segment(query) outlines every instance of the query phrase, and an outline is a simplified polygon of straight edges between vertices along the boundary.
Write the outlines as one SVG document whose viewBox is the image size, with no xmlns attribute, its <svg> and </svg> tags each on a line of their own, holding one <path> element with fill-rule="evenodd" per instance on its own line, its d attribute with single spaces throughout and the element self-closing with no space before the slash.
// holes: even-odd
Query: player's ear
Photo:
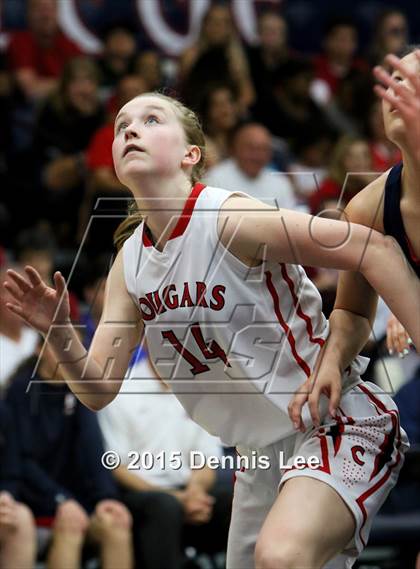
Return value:
<svg viewBox="0 0 420 569">
<path fill-rule="evenodd" d="M 182 161 L 182 165 L 187 166 L 193 166 L 199 162 L 201 158 L 201 151 L 199 147 L 195 145 L 191 145 L 186 148 L 183 160 Z"/>
</svg>

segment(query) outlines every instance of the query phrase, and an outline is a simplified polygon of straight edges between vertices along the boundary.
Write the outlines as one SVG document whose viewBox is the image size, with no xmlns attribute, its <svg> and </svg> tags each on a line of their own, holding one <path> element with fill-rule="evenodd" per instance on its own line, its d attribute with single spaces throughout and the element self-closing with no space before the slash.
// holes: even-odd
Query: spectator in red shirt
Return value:
<svg viewBox="0 0 420 569">
<path fill-rule="evenodd" d="M 14 32 L 11 36 L 8 52 L 9 65 L 18 86 L 25 96 L 30 100 L 44 97 L 53 90 L 66 62 L 74 56 L 80 55 L 80 50 L 74 43 L 65 36 L 59 28 L 57 17 L 57 0 L 28 0 L 27 18 L 28 30 Z"/>
<path fill-rule="evenodd" d="M 325 31 L 323 43 L 324 52 L 314 59 L 315 73 L 315 78 L 323 83 L 329 92 L 330 97 L 336 94 L 339 90 L 341 82 L 351 73 L 357 72 L 362 73 L 367 72 L 367 64 L 361 60 L 355 57 L 358 41 L 358 36 L 356 27 L 353 21 L 347 18 L 337 18 L 330 21 Z"/>
</svg>

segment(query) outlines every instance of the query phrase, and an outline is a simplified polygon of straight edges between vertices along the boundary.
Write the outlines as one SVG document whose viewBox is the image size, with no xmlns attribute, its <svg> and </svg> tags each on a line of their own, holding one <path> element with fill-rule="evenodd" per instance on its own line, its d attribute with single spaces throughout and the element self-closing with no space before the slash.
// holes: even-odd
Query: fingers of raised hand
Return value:
<svg viewBox="0 0 420 569">
<path fill-rule="evenodd" d="M 61 273 L 58 271 L 54 273 L 54 282 L 58 295 L 61 296 L 66 289 L 66 283 L 64 278 Z"/>
<path fill-rule="evenodd" d="M 408 80 L 416 90 L 419 88 L 420 84 L 418 75 L 416 71 L 412 71 L 408 66 L 404 64 L 402 60 L 393 54 L 390 54 L 385 57 L 385 61 L 391 65 L 395 69 L 399 71 L 404 78 L 408 79 Z"/>
<path fill-rule="evenodd" d="M 25 271 L 33 287 L 36 287 L 43 283 L 41 277 L 36 269 L 31 266 L 27 265 L 29 266 L 25 266 Z"/>
<path fill-rule="evenodd" d="M 398 97 L 393 93 L 386 89 L 380 85 L 375 85 L 374 90 L 377 95 L 383 99 L 387 101 L 394 107 L 403 113 L 406 113 L 410 108 L 404 103 L 402 99 Z"/>
<path fill-rule="evenodd" d="M 416 101 L 414 93 L 404 85 L 397 81 L 381 68 L 375 68 L 375 75 L 387 88 L 384 88 L 382 85 L 375 85 L 374 89 L 377 95 L 386 100 L 394 107 L 403 112 L 408 110 Z M 391 92 L 387 87 L 392 89 Z"/>
<path fill-rule="evenodd" d="M 20 288 L 11 278 L 10 281 L 6 281 L 4 282 L 4 286 L 13 297 L 14 299 L 19 300 L 23 297 L 24 294 L 21 288 Z"/>
<path fill-rule="evenodd" d="M 22 318 L 26 318 L 25 317 L 24 311 L 20 305 L 13 303 L 7 302 L 9 303 L 6 303 L 7 308 L 17 315 Z"/>
<path fill-rule="evenodd" d="M 11 269 L 10 268 L 7 272 L 7 276 L 15 283 L 24 294 L 28 292 L 32 289 L 32 287 L 22 275 Z"/>
</svg>

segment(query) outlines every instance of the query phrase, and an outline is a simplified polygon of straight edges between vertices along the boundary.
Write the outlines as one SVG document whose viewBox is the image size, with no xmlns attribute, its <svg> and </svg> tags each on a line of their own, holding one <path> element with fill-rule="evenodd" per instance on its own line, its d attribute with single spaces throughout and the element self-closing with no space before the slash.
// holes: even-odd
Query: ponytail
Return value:
<svg viewBox="0 0 420 569">
<path fill-rule="evenodd" d="M 117 252 L 121 249 L 124 243 L 133 233 L 138 226 L 139 226 L 143 219 L 141 214 L 137 207 L 135 200 L 133 200 L 128 207 L 128 215 L 119 225 L 115 231 L 113 237 L 113 242 Z"/>
</svg>

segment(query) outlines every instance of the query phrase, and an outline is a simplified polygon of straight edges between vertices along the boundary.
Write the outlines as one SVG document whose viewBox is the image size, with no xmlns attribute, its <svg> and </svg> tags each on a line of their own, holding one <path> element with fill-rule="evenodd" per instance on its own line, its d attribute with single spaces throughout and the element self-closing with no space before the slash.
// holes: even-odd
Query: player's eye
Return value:
<svg viewBox="0 0 420 569">
<path fill-rule="evenodd" d="M 128 123 L 123 121 L 119 123 L 116 130 L 118 134 L 121 130 L 127 128 L 128 124 Z"/>
<path fill-rule="evenodd" d="M 159 123 L 159 119 L 154 115 L 150 115 L 146 118 L 145 123 L 146 124 L 150 124 Z"/>
</svg>

